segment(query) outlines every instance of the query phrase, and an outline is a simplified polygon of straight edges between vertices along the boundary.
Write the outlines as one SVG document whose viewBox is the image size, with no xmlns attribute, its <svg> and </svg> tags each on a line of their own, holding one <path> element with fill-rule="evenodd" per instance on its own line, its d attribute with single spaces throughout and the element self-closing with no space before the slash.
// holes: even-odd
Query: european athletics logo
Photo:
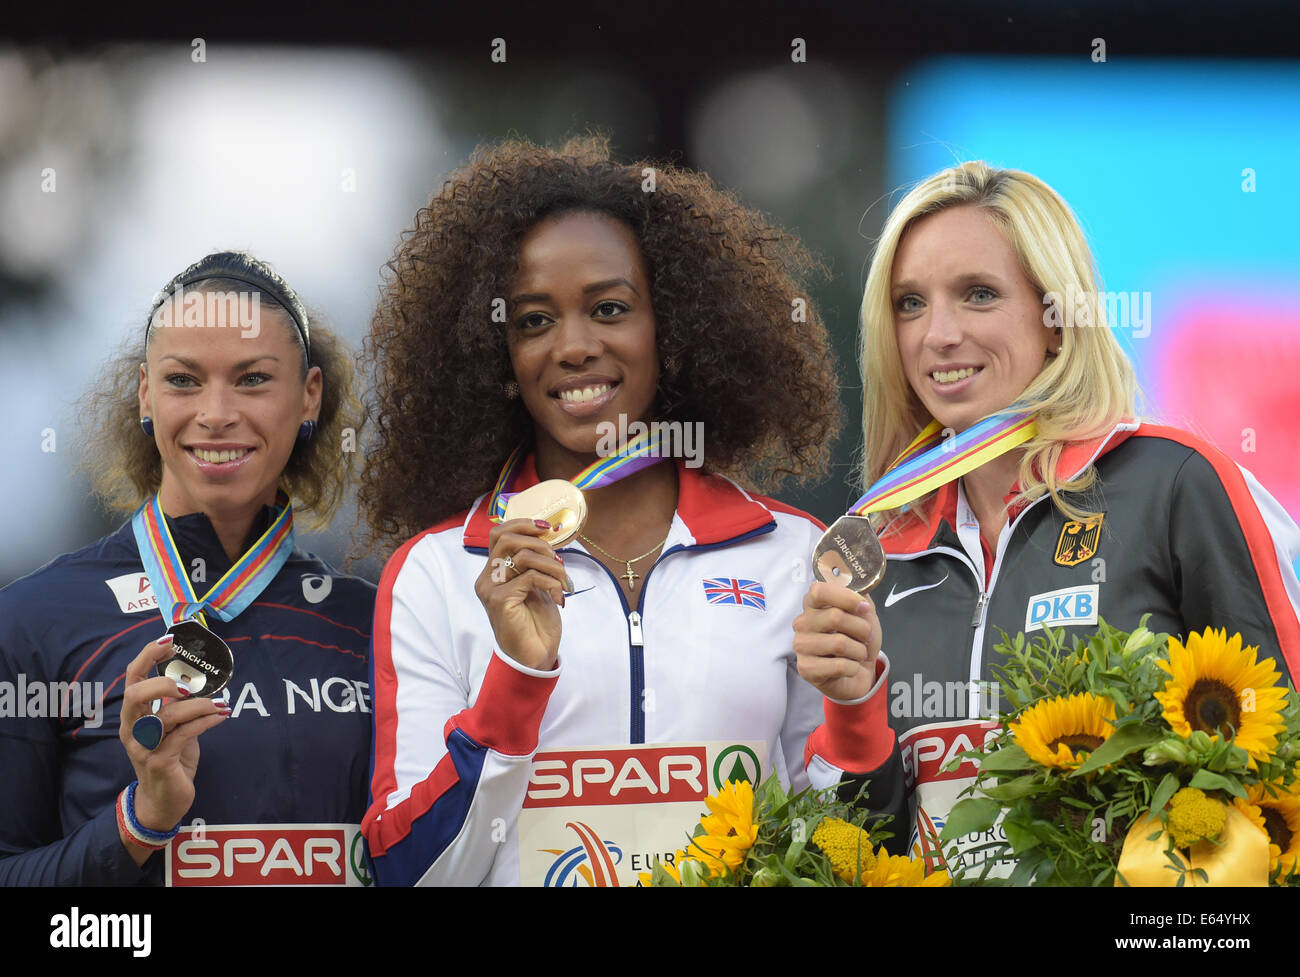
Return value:
<svg viewBox="0 0 1300 977">
<path fill-rule="evenodd" d="M 762 610 L 766 610 L 765 593 L 762 585 L 759 581 L 733 578 L 707 578 L 702 581 L 707 603 L 719 605 L 727 604 L 745 606 Z"/>
</svg>

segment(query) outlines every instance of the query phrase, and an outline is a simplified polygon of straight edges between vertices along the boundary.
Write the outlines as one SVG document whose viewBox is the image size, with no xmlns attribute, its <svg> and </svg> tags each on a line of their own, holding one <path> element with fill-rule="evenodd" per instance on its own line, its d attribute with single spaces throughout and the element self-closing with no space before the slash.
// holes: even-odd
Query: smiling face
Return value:
<svg viewBox="0 0 1300 977">
<path fill-rule="evenodd" d="M 659 376 L 654 320 L 645 261 L 634 233 L 623 222 L 603 214 L 576 212 L 542 220 L 522 238 L 517 273 L 510 290 L 509 353 L 519 390 L 536 428 L 539 470 L 562 471 L 587 464 L 596 451 L 601 421 L 617 425 L 620 414 L 628 421 L 650 422 Z"/>
<path fill-rule="evenodd" d="M 172 516 L 199 511 L 222 519 L 253 514 L 261 505 L 273 503 L 280 477 L 291 453 L 302 421 L 318 419 L 322 386 L 320 369 L 314 366 L 302 376 L 302 348 L 292 334 L 293 327 L 280 312 L 262 311 L 263 326 L 254 338 L 237 328 L 219 327 L 164 326 L 159 323 L 171 320 L 172 299 L 155 315 L 145 364 L 140 368 L 140 415 L 151 417 L 162 464 L 162 482 L 159 492 L 164 512 Z M 205 326 L 204 311 L 196 309 Z M 186 292 L 187 300 L 199 293 Z"/>
<path fill-rule="evenodd" d="M 1059 341 L 1044 323 L 1042 297 L 1026 276 L 1006 237 L 981 209 L 965 205 L 924 217 L 911 226 L 897 247 L 891 278 L 891 297 L 896 335 L 904 373 L 912 389 L 937 421 L 960 432 L 987 415 L 1012 404 L 1041 371 L 1049 348 L 1056 350 Z"/>
</svg>

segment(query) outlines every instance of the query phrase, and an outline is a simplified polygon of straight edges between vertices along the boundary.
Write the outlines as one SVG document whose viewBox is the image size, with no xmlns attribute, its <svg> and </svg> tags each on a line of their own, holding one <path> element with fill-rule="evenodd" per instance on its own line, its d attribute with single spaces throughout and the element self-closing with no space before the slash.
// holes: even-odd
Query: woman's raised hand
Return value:
<svg viewBox="0 0 1300 977">
<path fill-rule="evenodd" d="M 169 678 L 150 675 L 154 666 L 173 655 L 172 635 L 166 635 L 145 647 L 126 669 L 123 701 L 120 714 L 119 735 L 134 769 L 138 783 L 134 800 L 136 818 L 144 827 L 161 832 L 168 832 L 179 823 L 192 805 L 195 792 L 193 781 L 199 760 L 199 735 L 224 721 L 230 714 L 229 707 L 210 698 L 188 698 L 188 691 Z M 151 701 L 170 698 L 156 714 L 162 725 L 162 738 L 151 751 L 136 740 L 132 732 L 136 721 L 151 714 Z M 128 848 L 140 863 L 150 853 L 146 850 L 127 844 Z"/>
<path fill-rule="evenodd" d="M 498 524 L 492 529 L 489 539 L 489 559 L 475 582 L 475 592 L 485 607 L 500 650 L 524 666 L 547 671 L 555 666 L 561 633 L 561 621 L 558 608 L 564 605 L 565 568 L 561 559 L 540 536 L 552 527 L 543 520 L 516 519 Z"/>
<path fill-rule="evenodd" d="M 803 600 L 803 612 L 794 621 L 794 647 L 801 676 L 830 699 L 852 701 L 866 696 L 875 682 L 876 660 L 882 644 L 882 629 L 871 599 L 835 583 L 814 580 Z"/>
</svg>

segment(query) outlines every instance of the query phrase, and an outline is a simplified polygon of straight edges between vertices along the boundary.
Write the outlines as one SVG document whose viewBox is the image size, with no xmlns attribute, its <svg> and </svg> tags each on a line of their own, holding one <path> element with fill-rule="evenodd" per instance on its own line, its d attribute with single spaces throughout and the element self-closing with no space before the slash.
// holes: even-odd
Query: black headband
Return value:
<svg viewBox="0 0 1300 977">
<path fill-rule="evenodd" d="M 305 308 L 295 294 L 286 291 L 269 279 L 249 276 L 217 267 L 200 269 L 172 281 L 162 294 L 162 298 L 154 305 L 146 325 L 146 338 L 151 327 L 153 316 L 165 301 L 179 289 L 207 280 L 228 280 L 247 285 L 268 295 L 288 313 L 301 338 L 308 364 L 312 363 L 307 313 Z"/>
</svg>

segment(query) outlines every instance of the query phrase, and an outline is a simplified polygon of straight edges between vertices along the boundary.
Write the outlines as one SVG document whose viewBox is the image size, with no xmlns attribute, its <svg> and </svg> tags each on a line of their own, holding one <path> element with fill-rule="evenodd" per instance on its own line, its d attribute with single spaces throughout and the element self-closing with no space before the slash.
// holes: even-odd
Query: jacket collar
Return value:
<svg viewBox="0 0 1300 977">
<path fill-rule="evenodd" d="M 914 553 L 933 548 L 940 544 L 942 536 L 947 543 L 956 539 L 955 533 L 958 487 L 957 480 L 952 480 L 936 490 L 931 503 L 926 506 L 924 522 L 911 513 L 897 519 L 897 528 L 883 531 L 882 535 L 889 534 L 889 553 Z M 1099 458 L 1127 440 L 1140 426 L 1136 421 L 1126 419 L 1120 422 L 1104 435 L 1088 440 L 1068 442 L 1062 452 L 1056 467 L 1057 483 L 1076 477 Z M 1009 503 L 1019 489 L 1018 484 L 1003 500 Z"/>
<path fill-rule="evenodd" d="M 679 493 L 674 526 L 669 538 L 669 545 L 709 545 L 725 542 L 775 524 L 772 512 L 759 500 L 725 477 L 703 473 L 700 469 L 686 467 L 683 459 L 676 459 Z M 464 519 L 463 543 L 466 548 L 486 549 L 493 524 L 489 517 L 489 494 L 479 498 Z M 530 454 L 519 465 L 510 491 L 521 491 L 538 483 L 534 456 Z"/>
</svg>

